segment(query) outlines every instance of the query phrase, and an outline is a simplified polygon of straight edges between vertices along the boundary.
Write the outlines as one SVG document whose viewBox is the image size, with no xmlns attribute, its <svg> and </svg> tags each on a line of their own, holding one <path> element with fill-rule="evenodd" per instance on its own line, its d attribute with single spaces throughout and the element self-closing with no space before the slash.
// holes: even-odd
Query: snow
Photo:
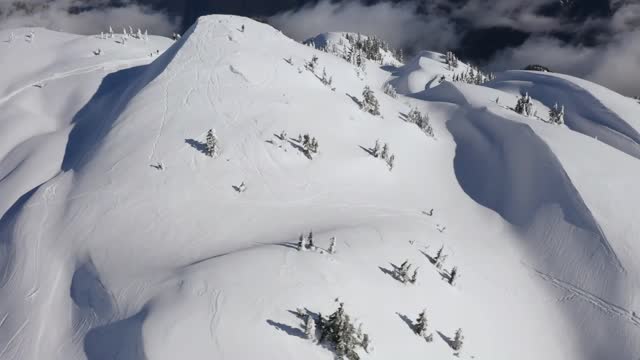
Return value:
<svg viewBox="0 0 640 360">
<path fill-rule="evenodd" d="M 327 315 L 337 309 L 338 299 L 371 337 L 373 348 L 363 359 L 456 359 L 446 340 L 462 327 L 465 340 L 459 359 L 627 359 L 640 353 L 639 276 L 638 214 L 640 209 L 637 102 L 580 79 L 550 73 L 506 72 L 483 86 L 432 80 L 452 76 L 440 54 L 425 51 L 398 69 L 367 62 L 366 76 L 339 57 L 297 43 L 267 25 L 239 17 L 216 15 L 202 18 L 177 42 L 158 37 L 129 40 L 125 45 L 97 36 L 78 36 L 36 29 L 33 43 L 22 40 L 31 29 L 17 29 L 14 41 L 0 43 L 0 63 L 6 70 L 0 76 L 0 299 L 0 360 L 8 359 L 285 359 L 331 359 L 331 351 L 304 338 L 303 322 L 291 312 L 300 307 Z M 387 274 L 405 260 L 420 267 L 417 284 L 402 284 Z M 431 117 L 435 139 L 402 119 L 414 106 Z M 276 137 L 284 130 L 292 138 L 308 133 L 319 141 L 319 152 L 308 159 L 293 140 Z M 524 90 L 532 96 L 540 118 L 526 118 L 509 109 Z M 462 277 L 451 287 L 429 260 L 444 245 L 444 272 L 456 265 Z M 424 308 L 435 340 L 429 343 L 413 333 L 406 319 L 414 320 Z M 355 104 L 368 84 L 380 103 L 381 116 L 368 115 Z M 397 159 L 393 170 L 367 152 L 377 140 L 388 145 Z M 547 110 L 557 101 L 566 107 L 566 127 L 545 123 Z M 219 156 L 210 158 L 201 151 L 209 128 L 219 140 Z M 313 231 L 318 252 L 295 250 L 299 234 Z M 382 92 L 389 81 L 404 95 L 395 100 Z M 334 91 L 319 80 L 323 67 L 333 79 Z M 304 68 L 315 54 L 319 60 L 316 75 Z M 336 254 L 326 252 L 335 236 Z M 247 191 L 233 190 L 243 182 Z"/>
</svg>

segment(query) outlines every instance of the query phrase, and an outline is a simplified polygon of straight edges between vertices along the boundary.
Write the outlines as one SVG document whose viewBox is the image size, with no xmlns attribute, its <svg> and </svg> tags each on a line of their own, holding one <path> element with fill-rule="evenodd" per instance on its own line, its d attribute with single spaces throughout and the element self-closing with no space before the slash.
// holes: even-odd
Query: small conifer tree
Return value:
<svg viewBox="0 0 640 360">
<path fill-rule="evenodd" d="M 451 345 L 454 350 L 458 351 L 462 348 L 464 337 L 462 333 L 462 330 L 459 328 L 456 332 L 453 340 L 451 344 Z"/>
<path fill-rule="evenodd" d="M 218 150 L 217 139 L 215 135 L 214 134 L 212 129 L 210 129 L 207 134 L 206 141 L 206 145 L 205 152 L 207 156 L 211 157 L 215 157 L 217 154 Z"/>
</svg>

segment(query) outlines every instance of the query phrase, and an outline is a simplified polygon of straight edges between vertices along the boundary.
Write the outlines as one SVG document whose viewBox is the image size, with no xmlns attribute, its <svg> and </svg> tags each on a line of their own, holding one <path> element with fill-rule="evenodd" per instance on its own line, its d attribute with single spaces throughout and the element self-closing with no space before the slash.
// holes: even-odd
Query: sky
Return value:
<svg viewBox="0 0 640 360">
<path fill-rule="evenodd" d="M 629 96 L 640 96 L 640 75 L 636 75 L 640 64 L 640 0 L 357 0 L 330 1 L 326 0 L 58 0 L 0 0 L 0 29 L 24 26 L 43 26 L 52 29 L 84 34 L 97 33 L 110 27 L 132 26 L 147 29 L 152 33 L 167 35 L 184 30 L 197 16 L 208 13 L 233 13 L 241 15 L 264 16 L 273 25 L 299 41 L 326 31 L 351 31 L 377 35 L 397 47 L 416 50 L 425 49 L 438 51 L 455 50 L 463 58 L 490 70 L 520 69 L 529 64 L 541 64 L 555 71 L 578 76 L 604 85 Z"/>
</svg>

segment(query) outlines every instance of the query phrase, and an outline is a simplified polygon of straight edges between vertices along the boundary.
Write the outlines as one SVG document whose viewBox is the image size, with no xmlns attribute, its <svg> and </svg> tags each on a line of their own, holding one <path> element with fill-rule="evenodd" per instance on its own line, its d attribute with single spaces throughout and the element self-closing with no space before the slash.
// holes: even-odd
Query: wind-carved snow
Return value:
<svg viewBox="0 0 640 360">
<path fill-rule="evenodd" d="M 267 25 L 230 15 L 203 17 L 179 40 L 128 41 L 126 46 L 98 37 L 81 37 L 39 30 L 34 43 L 0 43 L 16 73 L 3 72 L 0 109 L 0 266 L 0 360 L 9 359 L 251 359 L 331 359 L 334 352 L 306 339 L 297 308 L 327 316 L 342 302 L 353 319 L 362 322 L 374 345 L 362 359 L 455 359 L 450 342 L 460 327 L 466 338 L 459 359 L 625 359 L 640 353 L 638 308 L 638 226 L 633 214 L 640 210 L 636 150 L 639 125 L 633 115 L 640 106 L 619 95 L 577 79 L 554 74 L 507 72 L 482 87 L 449 81 L 467 65 L 450 70 L 443 55 L 426 51 L 399 67 L 366 62 L 366 73 L 337 56 L 295 43 Z M 404 284 L 386 273 L 405 260 L 420 269 L 415 284 Z M 537 118 L 518 115 L 511 108 L 520 92 L 529 91 L 539 112 Z M 410 323 L 425 307 L 433 343 L 415 335 Z M 365 86 L 372 88 L 382 113 L 375 117 L 359 108 Z M 428 136 L 406 117 L 414 107 L 428 116 L 436 137 Z M 545 122 L 546 111 L 556 101 L 566 106 L 566 127 Z M 371 153 L 376 140 L 389 146 L 396 159 L 393 169 Z M 312 157 L 297 140 L 298 134 L 316 137 L 319 147 Z M 219 142 L 219 156 L 206 156 L 206 137 L 210 129 Z M 312 231 L 315 249 L 297 251 L 298 236 Z M 440 247 L 448 258 L 439 268 L 432 260 Z M 387 83 L 406 96 L 394 98 L 382 91 Z M 446 281 L 455 265 L 461 275 L 453 287 Z M 337 41 L 343 34 L 323 34 L 315 40 Z M 322 82 L 322 69 L 333 79 L 331 87 Z M 314 55 L 318 58 L 315 73 L 308 69 Z M 60 59 L 51 59 L 52 49 L 59 49 Z M 37 58 L 21 67 L 18 59 Z M 336 238 L 336 253 L 327 251 Z M 90 56 L 99 47 L 105 54 Z"/>
</svg>

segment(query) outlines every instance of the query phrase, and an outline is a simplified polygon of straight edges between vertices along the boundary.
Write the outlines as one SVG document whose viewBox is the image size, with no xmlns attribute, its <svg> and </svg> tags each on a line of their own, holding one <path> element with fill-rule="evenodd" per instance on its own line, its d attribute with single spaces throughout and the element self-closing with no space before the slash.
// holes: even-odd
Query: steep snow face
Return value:
<svg viewBox="0 0 640 360">
<path fill-rule="evenodd" d="M 236 16 L 205 16 L 177 43 L 158 38 L 115 46 L 100 37 L 76 37 L 55 33 L 46 41 L 73 44 L 74 54 L 52 61 L 49 46 L 35 47 L 45 34 L 29 45 L 0 44 L 13 49 L 11 68 L 32 51 L 42 63 L 14 78 L 3 73 L 2 94 L 16 93 L 0 103 L 1 114 L 0 152 L 0 355 L 0 359 L 250 359 L 330 359 L 333 350 L 307 340 L 295 308 L 328 315 L 342 302 L 373 340 L 368 353 L 359 350 L 363 359 L 455 359 L 450 343 L 456 329 L 462 328 L 465 338 L 460 359 L 628 359 L 639 352 L 639 275 L 637 235 L 640 192 L 633 186 L 640 175 L 636 157 L 629 156 L 630 145 L 615 147 L 574 130 L 570 122 L 579 116 L 611 130 L 611 139 L 634 138 L 634 107 L 617 94 L 569 79 L 581 89 L 522 73 L 505 73 L 488 87 L 448 82 L 426 86 L 432 76 L 451 76 L 440 54 L 426 52 L 391 73 L 368 61 L 365 72 L 337 56 L 296 43 L 269 26 Z M 524 88 L 540 86 L 566 93 L 567 127 L 541 122 L 551 101 L 543 90 L 533 96 L 541 118 L 525 118 L 509 109 L 511 97 Z M 51 74 L 98 66 L 94 56 L 74 64 L 76 56 L 99 47 L 119 61 L 113 70 L 55 79 Z M 393 278 L 393 270 L 406 259 L 420 269 L 416 284 L 402 284 Z M 430 137 L 405 119 L 412 107 L 429 114 L 436 137 Z M 425 307 L 433 340 L 430 344 L 413 333 L 412 322 Z M 382 113 L 375 117 L 359 108 L 365 86 L 372 88 Z M 370 154 L 377 138 L 396 156 L 393 168 Z M 297 251 L 298 235 L 312 231 L 317 250 Z M 316 137 L 318 153 L 303 151 L 297 134 Z M 205 156 L 208 129 L 217 136 L 217 157 Z M 381 90 L 390 81 L 410 97 L 391 98 Z M 434 266 L 433 258 L 440 247 L 448 257 L 441 269 Z M 453 287 L 446 281 L 454 265 L 462 275 Z M 47 86 L 33 89 L 24 85 L 47 77 Z M 137 58 L 156 47 L 162 55 Z M 336 254 L 327 253 L 332 238 L 336 238 Z M 19 119 L 28 119 L 31 127 L 22 130 Z M 327 43 L 341 37 L 323 35 Z"/>
</svg>

